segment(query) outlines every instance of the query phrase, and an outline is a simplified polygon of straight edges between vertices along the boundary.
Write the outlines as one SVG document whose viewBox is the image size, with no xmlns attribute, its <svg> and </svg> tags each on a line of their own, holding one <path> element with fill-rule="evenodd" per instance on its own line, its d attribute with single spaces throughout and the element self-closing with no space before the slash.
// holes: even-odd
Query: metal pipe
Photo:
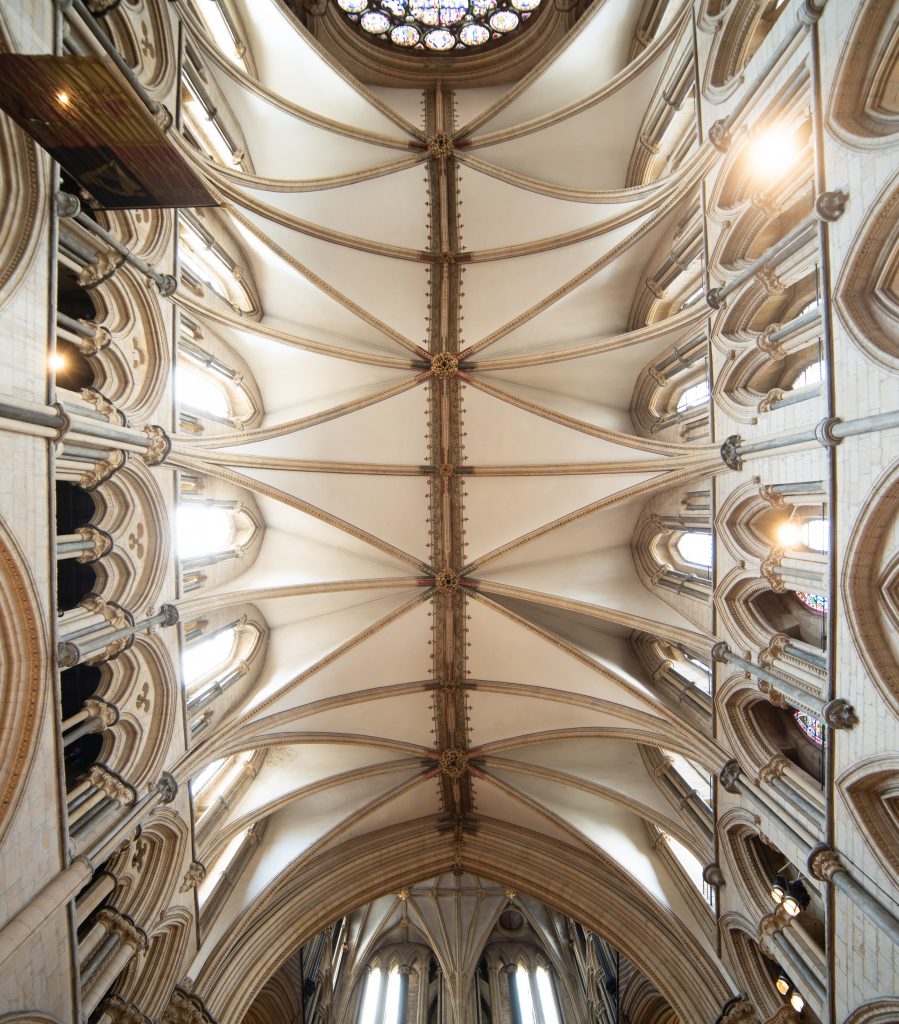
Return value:
<svg viewBox="0 0 899 1024">
<path fill-rule="evenodd" d="M 813 322 L 821 320 L 821 313 L 820 308 L 816 308 L 784 324 L 770 335 L 770 342 L 779 342 L 788 338 Z"/>
<path fill-rule="evenodd" d="M 82 0 L 70 0 L 71 7 L 76 11 L 89 31 L 125 77 L 151 113 L 156 114 L 162 109 L 158 103 L 151 98 L 144 87 L 93 16 Z"/>
</svg>

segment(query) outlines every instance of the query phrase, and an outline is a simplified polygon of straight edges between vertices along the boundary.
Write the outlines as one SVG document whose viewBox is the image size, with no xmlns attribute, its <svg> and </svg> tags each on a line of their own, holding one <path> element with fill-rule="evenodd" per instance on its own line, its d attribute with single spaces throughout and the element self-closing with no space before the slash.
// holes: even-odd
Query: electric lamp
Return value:
<svg viewBox="0 0 899 1024">
<path fill-rule="evenodd" d="M 758 135 L 751 144 L 750 157 L 756 175 L 774 179 L 781 173 L 788 169 L 798 156 L 798 150 L 793 136 L 783 128 L 773 128 Z"/>
<path fill-rule="evenodd" d="M 775 983 L 778 992 L 782 995 L 786 995 L 789 993 L 791 986 L 789 979 L 782 972 L 778 977 Z"/>
<path fill-rule="evenodd" d="M 793 1009 L 797 1012 L 801 1012 L 804 1007 L 804 1001 L 800 993 L 794 990 L 790 998 L 790 1003 Z"/>
<path fill-rule="evenodd" d="M 801 527 L 795 522 L 791 520 L 785 520 L 779 524 L 776 530 L 776 538 L 779 545 L 784 548 L 793 548 L 799 546 L 802 541 Z"/>
<path fill-rule="evenodd" d="M 65 369 L 66 365 L 66 357 L 60 353 L 55 353 L 50 356 L 48 362 L 49 368 L 54 371 L 59 371 Z"/>
</svg>

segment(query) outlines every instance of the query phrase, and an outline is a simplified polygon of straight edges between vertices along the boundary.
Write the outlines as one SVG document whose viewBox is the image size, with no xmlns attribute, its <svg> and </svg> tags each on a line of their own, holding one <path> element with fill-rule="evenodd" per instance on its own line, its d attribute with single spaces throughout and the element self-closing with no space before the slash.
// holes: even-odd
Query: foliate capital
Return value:
<svg viewBox="0 0 899 1024">
<path fill-rule="evenodd" d="M 204 865 L 197 861 L 193 861 L 190 865 L 183 879 L 179 888 L 179 892 L 183 893 L 197 887 L 206 877 L 206 869 Z"/>
<path fill-rule="evenodd" d="M 163 462 L 171 450 L 171 440 L 161 426 L 151 425 L 143 428 L 144 432 L 150 440 L 150 444 L 143 454 L 143 458 L 148 465 L 154 466 Z"/>
<path fill-rule="evenodd" d="M 808 867 L 813 877 L 820 881 L 832 883 L 834 875 L 840 871 L 846 871 L 836 850 L 828 844 L 822 843 L 817 845 L 811 850 L 807 862 Z"/>
<path fill-rule="evenodd" d="M 770 784 L 776 779 L 783 777 L 789 763 L 783 755 L 774 755 L 769 762 L 760 769 L 758 778 L 760 784 Z"/>
<path fill-rule="evenodd" d="M 90 717 L 98 719 L 102 729 L 107 729 L 116 724 L 119 718 L 119 711 L 115 706 L 101 698 L 91 697 L 85 700 L 84 707 Z"/>
<path fill-rule="evenodd" d="M 746 998 L 739 996 L 728 1001 L 722 1009 L 722 1013 L 718 1020 L 717 1024 L 756 1024 L 758 1019 L 757 1014 L 753 1006 Z"/>
<path fill-rule="evenodd" d="M 727 152 L 732 144 L 732 136 L 725 119 L 719 119 L 710 126 L 709 133 L 709 140 L 715 148 L 722 152 Z"/>
<path fill-rule="evenodd" d="M 123 942 L 131 946 L 137 951 L 141 951 L 147 949 L 148 941 L 146 933 L 134 923 L 131 919 L 115 910 L 106 908 L 98 913 L 97 920 L 105 926 L 108 932 L 118 935 Z"/>
</svg>

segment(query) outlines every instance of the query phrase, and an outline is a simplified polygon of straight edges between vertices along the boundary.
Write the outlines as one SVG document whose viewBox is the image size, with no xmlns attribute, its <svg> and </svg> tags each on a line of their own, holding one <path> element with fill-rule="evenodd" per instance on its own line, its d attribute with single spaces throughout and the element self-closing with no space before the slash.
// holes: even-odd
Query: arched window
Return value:
<svg viewBox="0 0 899 1024">
<path fill-rule="evenodd" d="M 384 1007 L 383 1024 L 401 1024 L 401 1008 L 400 1004 L 401 988 L 401 978 L 398 968 L 395 963 L 390 970 L 388 976 Z"/>
<path fill-rule="evenodd" d="M 676 839 L 668 835 L 668 847 L 695 888 L 701 893 L 709 904 L 714 906 L 713 901 L 714 897 L 712 887 L 705 883 L 703 877 L 703 864 L 690 850 Z"/>
<path fill-rule="evenodd" d="M 236 640 L 236 630 L 232 627 L 218 631 L 208 638 L 186 647 L 182 655 L 182 681 L 188 693 L 201 680 L 215 675 L 226 667 L 233 659 Z"/>
<path fill-rule="evenodd" d="M 518 963 L 515 977 L 515 984 L 522 1024 L 537 1024 L 537 1022 L 528 969 L 523 964 Z"/>
<path fill-rule="evenodd" d="M 233 837 L 229 842 L 219 857 L 215 861 L 197 890 L 198 900 L 201 907 L 206 902 L 220 880 L 237 855 L 246 838 L 249 831 L 248 827 Z"/>
<path fill-rule="evenodd" d="M 824 728 L 822 722 L 818 719 L 801 711 L 795 711 L 794 716 L 797 723 L 803 732 L 812 742 L 818 746 L 823 746 L 824 742 Z"/>
<path fill-rule="evenodd" d="M 541 965 L 536 968 L 535 975 L 538 995 L 543 1016 L 544 1024 L 561 1024 L 560 1017 L 551 978 L 546 968 Z"/>
<path fill-rule="evenodd" d="M 227 509 L 205 507 L 199 504 L 181 504 L 177 510 L 177 547 L 178 557 L 182 560 L 196 558 L 224 551 L 233 546 L 235 535 L 234 515 Z"/>
<path fill-rule="evenodd" d="M 822 615 L 827 613 L 828 609 L 828 598 L 824 595 L 801 591 L 796 591 L 795 596 L 802 604 L 814 612 Z"/>
<path fill-rule="evenodd" d="M 248 70 L 244 56 L 247 48 L 240 38 L 240 33 L 225 5 L 217 0 L 194 0 L 194 5 L 200 15 L 205 26 L 216 45 L 225 57 L 243 70 Z"/>
<path fill-rule="evenodd" d="M 811 551 L 824 552 L 829 551 L 829 522 L 823 518 L 807 520 L 800 529 L 800 538 L 803 545 Z"/>
<path fill-rule="evenodd" d="M 376 1024 L 383 980 L 383 973 L 380 967 L 375 966 L 370 969 L 366 982 L 364 994 L 358 1024 Z"/>
<path fill-rule="evenodd" d="M 681 535 L 677 542 L 676 547 L 678 552 L 685 562 L 706 568 L 710 568 L 712 563 L 712 538 L 710 533 L 695 532 L 691 531 Z"/>
<path fill-rule="evenodd" d="M 226 758 L 221 758 L 212 762 L 204 768 L 195 776 L 190 781 L 190 793 L 195 797 L 205 788 L 209 785 L 215 776 L 225 763 Z"/>
<path fill-rule="evenodd" d="M 801 388 L 810 387 L 823 381 L 825 368 L 824 364 L 822 360 L 817 360 L 803 368 L 792 381 L 790 385 L 790 390 L 796 390 Z"/>
<path fill-rule="evenodd" d="M 182 272 L 187 282 L 199 295 L 203 295 L 203 285 L 230 306 L 237 314 L 246 315 L 258 313 L 258 305 L 253 292 L 248 285 L 246 268 L 240 266 L 200 220 L 200 216 L 183 213 L 179 221 L 178 252 Z M 207 213 L 205 220 L 214 222 L 214 218 Z"/>
<path fill-rule="evenodd" d="M 224 385 L 203 372 L 179 361 L 176 366 L 175 379 L 176 398 L 180 407 L 224 421 L 230 422 L 232 415 L 231 405 Z"/>
<path fill-rule="evenodd" d="M 709 383 L 707 378 L 706 378 L 686 388 L 681 394 L 677 402 L 676 407 L 677 412 L 682 412 L 708 402 L 710 395 Z"/>
</svg>

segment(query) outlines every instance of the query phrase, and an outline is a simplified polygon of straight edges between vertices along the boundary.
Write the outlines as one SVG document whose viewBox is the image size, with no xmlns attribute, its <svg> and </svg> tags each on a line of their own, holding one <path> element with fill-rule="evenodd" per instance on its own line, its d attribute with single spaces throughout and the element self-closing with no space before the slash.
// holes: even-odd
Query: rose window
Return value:
<svg viewBox="0 0 899 1024">
<path fill-rule="evenodd" d="M 491 41 L 498 41 L 521 27 L 539 6 L 542 0 L 336 0 L 350 20 L 359 26 L 364 33 L 402 48 L 441 51 L 476 49 Z"/>
</svg>

